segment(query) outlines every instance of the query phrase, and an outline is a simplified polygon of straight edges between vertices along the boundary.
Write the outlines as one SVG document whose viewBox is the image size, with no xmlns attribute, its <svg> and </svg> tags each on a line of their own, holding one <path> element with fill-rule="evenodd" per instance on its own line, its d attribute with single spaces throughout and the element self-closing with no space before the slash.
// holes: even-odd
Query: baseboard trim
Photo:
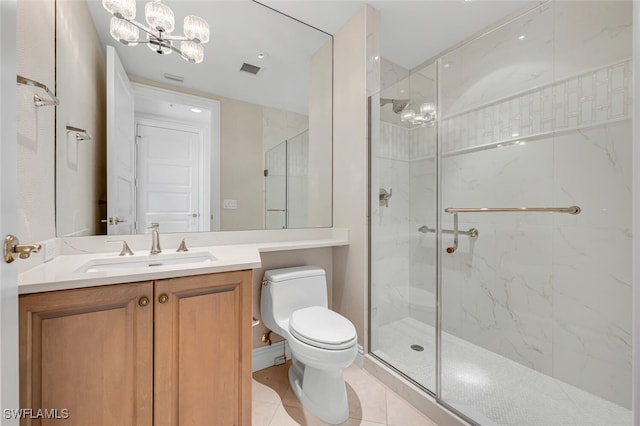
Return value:
<svg viewBox="0 0 640 426">
<path fill-rule="evenodd" d="M 284 341 L 280 341 L 268 346 L 264 346 L 252 349 L 252 372 L 258 371 L 275 365 L 274 359 L 284 354 L 288 360 L 291 358 L 291 353 L 288 344 Z"/>
</svg>

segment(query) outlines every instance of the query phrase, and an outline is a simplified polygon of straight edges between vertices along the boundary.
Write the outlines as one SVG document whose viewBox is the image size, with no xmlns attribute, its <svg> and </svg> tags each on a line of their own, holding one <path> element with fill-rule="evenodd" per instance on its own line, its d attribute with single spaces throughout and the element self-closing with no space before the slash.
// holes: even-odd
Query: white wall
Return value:
<svg viewBox="0 0 640 426">
<path fill-rule="evenodd" d="M 332 117 L 333 111 L 332 96 L 328 96 L 333 90 L 333 80 L 330 76 L 333 72 L 333 42 L 330 40 L 321 47 L 311 58 L 311 66 L 309 102 L 309 158 L 314 160 L 309 162 L 308 177 L 308 193 L 314 195 L 308 198 L 308 226 L 313 227 L 317 226 L 321 227 L 332 226 L 332 189 L 333 185 L 332 166 L 333 141 L 332 136 Z"/>
<path fill-rule="evenodd" d="M 18 235 L 22 243 L 32 243 L 55 237 L 55 177 L 54 173 L 55 141 L 55 108 L 51 106 L 34 107 L 33 97 L 36 92 L 41 98 L 46 98 L 45 94 L 29 86 L 18 86 L 17 94 L 18 186 Z M 55 87 L 55 59 L 54 2 L 47 0 L 17 1 L 16 50 L 17 74 L 45 83 L 53 92 Z"/>
<path fill-rule="evenodd" d="M 367 333 L 368 279 L 368 182 L 367 95 L 377 91 L 379 87 L 372 88 L 370 93 L 366 83 L 370 80 L 379 82 L 379 72 L 375 75 L 371 61 L 377 55 L 372 50 L 380 14 L 369 6 L 364 6 L 334 35 L 334 136 L 333 165 L 334 169 L 333 190 L 333 226 L 349 228 L 351 245 L 334 249 L 333 260 L 334 271 L 333 304 L 334 308 L 353 322 L 357 330 L 359 343 L 365 346 Z"/>
</svg>

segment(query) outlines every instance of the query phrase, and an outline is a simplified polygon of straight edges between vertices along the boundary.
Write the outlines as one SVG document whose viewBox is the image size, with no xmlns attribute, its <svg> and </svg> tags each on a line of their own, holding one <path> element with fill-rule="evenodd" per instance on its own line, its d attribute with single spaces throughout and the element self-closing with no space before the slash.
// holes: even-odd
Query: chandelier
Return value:
<svg viewBox="0 0 640 426">
<path fill-rule="evenodd" d="M 134 46 L 140 43 L 146 43 L 151 50 L 159 54 L 170 54 L 173 50 L 190 63 L 201 63 L 204 58 L 204 49 L 203 45 L 209 41 L 210 32 L 208 23 L 202 18 L 191 15 L 184 17 L 183 36 L 171 35 L 175 27 L 175 20 L 173 11 L 159 0 L 148 1 L 145 6 L 145 18 L 147 25 L 142 24 L 134 20 L 136 13 L 136 0 L 102 0 L 103 7 L 113 15 L 110 22 L 110 34 L 116 40 L 128 46 Z M 140 36 L 140 30 L 147 34 L 142 40 Z M 175 46 L 174 43 L 180 42 L 180 47 Z"/>
<path fill-rule="evenodd" d="M 436 119 L 436 115 L 435 106 L 432 102 L 428 102 L 420 105 L 419 113 L 416 113 L 414 110 L 407 107 L 401 112 L 400 117 L 402 122 L 407 122 L 413 125 L 427 126 L 430 127 L 434 126 Z"/>
</svg>

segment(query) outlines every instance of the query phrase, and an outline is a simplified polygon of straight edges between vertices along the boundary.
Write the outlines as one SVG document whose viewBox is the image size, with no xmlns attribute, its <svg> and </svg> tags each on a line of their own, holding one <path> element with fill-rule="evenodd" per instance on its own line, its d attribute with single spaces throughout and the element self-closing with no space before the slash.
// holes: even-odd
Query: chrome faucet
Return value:
<svg viewBox="0 0 640 426">
<path fill-rule="evenodd" d="M 150 252 L 150 254 L 158 254 L 162 252 L 160 245 L 159 236 L 159 224 L 157 223 L 151 223 L 151 227 L 147 228 L 152 230 L 151 235 L 152 233 L 152 246 Z"/>
</svg>

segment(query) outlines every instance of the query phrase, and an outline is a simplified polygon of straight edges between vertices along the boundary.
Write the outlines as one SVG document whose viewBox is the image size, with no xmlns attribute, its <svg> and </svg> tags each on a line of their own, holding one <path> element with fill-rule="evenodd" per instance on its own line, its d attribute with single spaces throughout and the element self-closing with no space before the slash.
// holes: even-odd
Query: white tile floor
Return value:
<svg viewBox="0 0 640 426">
<path fill-rule="evenodd" d="M 353 426 L 357 425 L 366 426 L 384 425 L 393 426 L 433 426 L 437 424 L 426 417 L 367 372 L 352 364 L 344 372 L 349 402 L 350 413 L 349 418 L 343 425 Z M 290 388 L 287 373 L 290 363 L 279 366 L 275 366 L 253 373 L 253 420 L 252 425 L 257 426 L 322 425 L 327 425 L 304 410 Z"/>
</svg>

